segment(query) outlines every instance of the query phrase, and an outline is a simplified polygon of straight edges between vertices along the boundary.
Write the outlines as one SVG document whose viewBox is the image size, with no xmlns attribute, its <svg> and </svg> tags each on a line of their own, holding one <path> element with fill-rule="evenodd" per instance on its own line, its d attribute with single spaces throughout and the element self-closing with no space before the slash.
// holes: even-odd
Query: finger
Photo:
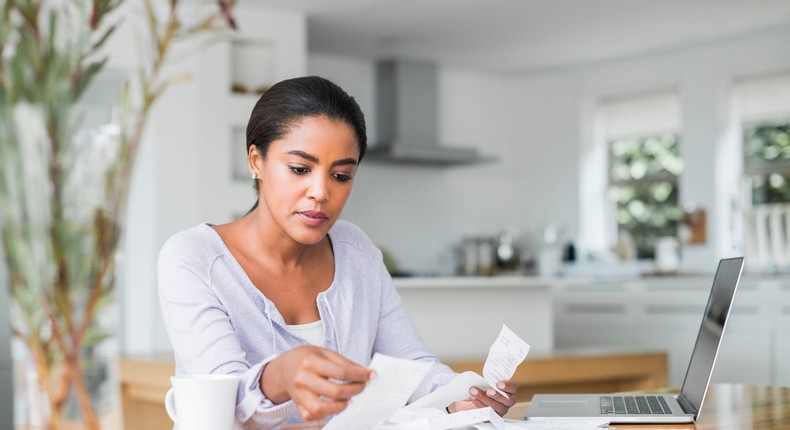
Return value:
<svg viewBox="0 0 790 430">
<path fill-rule="evenodd" d="M 473 403 L 471 399 L 465 399 L 467 400 L 458 401 L 454 402 L 447 408 L 448 412 L 454 413 L 456 412 L 474 409 L 478 408 Z"/>
<path fill-rule="evenodd" d="M 501 416 L 505 414 L 509 408 L 496 399 L 489 396 L 486 391 L 481 390 L 475 386 L 470 389 L 470 394 L 472 397 L 473 401 L 480 405 L 479 407 L 491 407 L 495 412 Z M 495 390 L 494 393 L 498 394 Z"/>
<path fill-rule="evenodd" d="M 324 376 L 346 381 L 365 382 L 370 381 L 373 370 L 362 366 L 352 361 L 333 351 L 325 350 L 323 356 L 328 364 L 326 369 L 328 373 Z"/>
<path fill-rule="evenodd" d="M 508 407 L 512 406 L 516 403 L 515 399 L 515 395 L 511 393 L 506 396 L 502 394 L 493 388 L 486 389 L 486 395 L 490 398 Z"/>
<path fill-rule="evenodd" d="M 471 387 L 469 391 L 471 400 L 478 408 L 483 407 L 487 407 L 490 403 L 495 402 L 487 396 L 484 391 L 477 387 Z"/>
<path fill-rule="evenodd" d="M 476 408 L 484 408 L 489 406 L 476 399 L 474 399 L 473 398 L 472 403 L 475 407 Z"/>
<path fill-rule="evenodd" d="M 310 399 L 303 402 L 299 401 L 295 401 L 300 415 L 306 421 L 312 421 L 320 419 L 330 415 L 339 413 L 347 407 L 349 401 L 343 401 L 325 400 L 317 397 Z"/>
<path fill-rule="evenodd" d="M 497 388 L 502 391 L 510 394 L 514 394 L 517 392 L 518 386 L 516 382 L 512 380 L 508 379 L 509 380 L 502 380 L 497 382 Z"/>
<path fill-rule="evenodd" d="M 305 359 L 305 364 L 308 369 L 326 378 L 332 378 L 338 380 L 361 383 L 367 383 L 370 379 L 372 370 L 361 366 L 350 361 L 335 353 L 323 354 L 311 356 Z"/>
<path fill-rule="evenodd" d="M 322 396 L 331 400 L 340 401 L 348 400 L 353 396 L 360 393 L 367 385 L 363 382 L 351 382 L 339 383 L 331 381 L 319 374 L 308 372 L 300 372 L 294 379 L 294 385 L 300 390 L 304 390 L 318 396 Z"/>
</svg>

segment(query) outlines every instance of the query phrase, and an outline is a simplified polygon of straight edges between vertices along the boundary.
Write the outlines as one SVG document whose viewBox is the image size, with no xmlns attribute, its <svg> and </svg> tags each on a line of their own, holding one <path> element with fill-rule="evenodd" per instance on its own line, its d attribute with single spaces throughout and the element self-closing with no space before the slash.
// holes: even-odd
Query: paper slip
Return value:
<svg viewBox="0 0 790 430">
<path fill-rule="evenodd" d="M 373 428 L 380 422 L 385 420 L 405 404 L 414 391 L 419 385 L 433 363 L 396 358 L 376 353 L 369 366 L 377 375 L 362 392 L 351 399 L 347 408 L 328 422 L 322 430 L 368 430 Z"/>
<path fill-rule="evenodd" d="M 484 428 L 494 430 L 505 430 L 505 421 L 491 407 L 456 412 L 451 415 L 437 409 L 401 410 L 386 423 L 376 427 L 376 430 L 443 430 L 477 428 Z"/>
<path fill-rule="evenodd" d="M 490 386 L 509 399 L 509 395 L 496 388 L 496 383 L 501 380 L 510 379 L 518 366 L 526 357 L 531 346 L 523 340 L 505 325 L 503 324 L 499 336 L 491 346 L 485 363 L 483 369 L 483 376 Z"/>
<path fill-rule="evenodd" d="M 498 430 L 505 430 L 505 425 L 504 420 L 490 407 L 473 409 L 431 418 L 429 421 L 431 430 L 446 430 L 469 426 L 476 424 L 488 422 Z"/>
<path fill-rule="evenodd" d="M 609 429 L 608 420 L 597 419 L 583 420 L 566 420 L 539 421 L 519 421 L 507 420 L 505 424 L 505 430 L 517 430 L 521 429 L 532 430 L 594 430 Z"/>
<path fill-rule="evenodd" d="M 444 411 L 445 407 L 456 401 L 465 399 L 469 397 L 469 390 L 471 386 L 476 386 L 485 391 L 489 386 L 485 379 L 474 372 L 468 371 L 457 375 L 449 382 L 427 395 L 406 406 L 404 409 L 411 410 L 430 408 L 436 408 Z"/>
</svg>

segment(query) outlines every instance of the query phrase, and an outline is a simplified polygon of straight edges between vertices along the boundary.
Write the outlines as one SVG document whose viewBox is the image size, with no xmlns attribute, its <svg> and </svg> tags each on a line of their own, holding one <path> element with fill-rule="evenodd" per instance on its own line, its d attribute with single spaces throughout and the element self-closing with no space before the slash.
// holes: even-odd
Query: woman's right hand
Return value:
<svg viewBox="0 0 790 430">
<path fill-rule="evenodd" d="M 266 365 L 261 377 L 261 389 L 264 395 L 276 405 L 292 399 L 295 403 L 303 420 L 310 421 L 322 418 L 328 415 L 335 414 L 345 409 L 350 398 L 363 390 L 373 374 L 372 370 L 359 365 L 332 351 L 314 346 L 304 345 L 287 351 Z"/>
</svg>

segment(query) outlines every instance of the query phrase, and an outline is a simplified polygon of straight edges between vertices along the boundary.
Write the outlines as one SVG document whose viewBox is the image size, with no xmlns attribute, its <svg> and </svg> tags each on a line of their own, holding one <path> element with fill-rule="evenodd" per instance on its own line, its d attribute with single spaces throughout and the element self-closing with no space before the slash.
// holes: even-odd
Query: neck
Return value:
<svg viewBox="0 0 790 430">
<path fill-rule="evenodd" d="M 253 251 L 261 258 L 265 258 L 271 264 L 280 268 L 285 273 L 297 270 L 314 255 L 329 243 L 328 237 L 324 237 L 317 244 L 307 245 L 296 242 L 281 229 L 272 219 L 269 215 L 257 208 L 244 218 L 245 235 L 257 239 L 251 242 Z"/>
</svg>

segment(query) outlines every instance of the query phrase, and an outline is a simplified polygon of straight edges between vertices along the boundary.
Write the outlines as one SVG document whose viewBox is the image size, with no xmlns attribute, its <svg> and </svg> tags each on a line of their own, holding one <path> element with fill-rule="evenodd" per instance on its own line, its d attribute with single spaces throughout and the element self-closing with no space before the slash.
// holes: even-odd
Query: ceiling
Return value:
<svg viewBox="0 0 790 430">
<path fill-rule="evenodd" d="M 254 0 L 255 4 L 270 8 L 300 11 L 308 15 L 309 47 L 311 52 L 366 58 L 393 57 L 433 61 L 446 66 L 491 72 L 513 74 L 568 67 L 709 43 L 713 41 L 790 28 L 790 0 L 286 0 Z"/>
</svg>

